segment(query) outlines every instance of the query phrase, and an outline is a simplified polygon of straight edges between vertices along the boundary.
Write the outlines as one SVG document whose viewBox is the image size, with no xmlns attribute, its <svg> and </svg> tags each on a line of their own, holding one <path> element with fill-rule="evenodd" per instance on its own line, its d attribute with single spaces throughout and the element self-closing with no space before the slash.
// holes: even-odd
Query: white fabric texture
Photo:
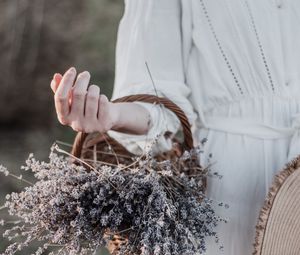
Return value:
<svg viewBox="0 0 300 255">
<path fill-rule="evenodd" d="M 152 94 L 169 98 L 183 109 L 186 113 L 188 118 L 192 123 L 197 118 L 188 99 L 190 93 L 190 89 L 185 83 L 185 77 L 183 67 L 180 24 L 180 6 L 178 1 L 149 1 L 145 2 L 131 1 L 126 1 L 125 11 L 119 26 L 116 54 L 116 71 L 114 89 L 112 99 L 118 98 L 125 95 L 138 94 Z M 171 131 L 175 133 L 179 126 L 179 122 L 175 115 L 169 111 L 159 106 L 137 102 L 148 109 L 152 117 L 154 126 L 146 136 L 141 136 L 127 135 L 110 130 L 109 134 L 118 140 L 130 151 L 139 154 L 145 149 L 148 143 L 156 139 L 158 140 L 153 148 L 154 153 L 171 149 L 171 139 L 166 140 L 163 135 L 167 131 Z M 154 80 L 154 85 L 153 85 L 145 63 L 146 61 Z M 170 48 L 170 39 L 174 40 L 174 44 Z"/>
<path fill-rule="evenodd" d="M 155 93 L 145 65 L 145 60 L 149 65 L 158 93 L 171 99 L 183 109 L 193 125 L 195 144 L 199 143 L 203 138 L 208 138 L 200 157 L 202 166 L 213 162 L 212 169 L 224 177 L 220 180 L 214 177 L 208 180 L 208 195 L 215 200 L 229 204 L 229 209 L 216 207 L 217 213 L 229 221 L 216 228 L 224 248 L 221 252 L 212 239 L 208 239 L 207 255 L 223 254 L 228 255 L 252 255 L 255 230 L 258 214 L 274 176 L 284 165 L 300 153 L 300 35 L 298 29 L 300 18 L 300 1 L 260 0 L 159 0 L 145 1 L 127 0 L 124 15 L 119 26 L 116 56 L 116 77 L 113 98 L 136 93 Z M 167 130 L 176 131 L 179 126 L 178 120 L 169 111 L 146 103 L 142 103 L 150 112 L 154 123 L 153 127 L 146 136 L 133 136 L 110 131 L 111 134 L 133 152 L 140 153 L 146 141 Z M 171 143 L 161 136 L 156 145 L 157 151 L 168 149 Z"/>
</svg>

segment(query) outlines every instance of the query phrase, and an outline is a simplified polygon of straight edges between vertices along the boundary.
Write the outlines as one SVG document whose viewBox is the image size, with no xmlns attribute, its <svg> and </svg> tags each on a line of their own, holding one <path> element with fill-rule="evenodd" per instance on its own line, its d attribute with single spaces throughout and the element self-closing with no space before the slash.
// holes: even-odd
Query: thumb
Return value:
<svg viewBox="0 0 300 255">
<path fill-rule="evenodd" d="M 53 92 L 55 93 L 62 79 L 62 75 L 59 73 L 55 73 L 52 80 L 50 85 Z"/>
</svg>

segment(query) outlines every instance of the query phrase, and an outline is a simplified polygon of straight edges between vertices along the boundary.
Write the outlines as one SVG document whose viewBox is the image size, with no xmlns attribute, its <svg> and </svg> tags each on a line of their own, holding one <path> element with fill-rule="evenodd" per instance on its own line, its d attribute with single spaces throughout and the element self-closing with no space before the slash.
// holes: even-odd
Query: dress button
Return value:
<svg viewBox="0 0 300 255">
<path fill-rule="evenodd" d="M 278 4 L 277 7 L 279 9 L 283 8 L 282 7 L 282 4 Z"/>
<path fill-rule="evenodd" d="M 290 81 L 285 81 L 285 85 L 288 86 L 290 85 Z"/>
</svg>

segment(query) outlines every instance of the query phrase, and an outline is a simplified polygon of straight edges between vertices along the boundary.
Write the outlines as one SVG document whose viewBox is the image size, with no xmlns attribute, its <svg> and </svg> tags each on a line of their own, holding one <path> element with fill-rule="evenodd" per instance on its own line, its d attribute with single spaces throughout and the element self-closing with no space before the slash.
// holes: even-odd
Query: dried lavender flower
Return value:
<svg viewBox="0 0 300 255">
<path fill-rule="evenodd" d="M 43 245 L 34 254 L 44 254 L 48 248 L 56 244 L 59 248 L 57 253 L 53 252 L 48 254 L 96 254 L 97 248 L 106 245 L 117 235 L 125 240 L 119 251 L 115 251 L 115 255 L 124 254 L 185 255 L 201 253 L 205 251 L 205 241 L 207 236 L 214 236 L 218 239 L 215 228 L 223 219 L 217 216 L 213 208 L 213 201 L 204 195 L 203 179 L 209 172 L 202 169 L 194 169 L 191 176 L 187 162 L 194 160 L 197 153 L 197 149 L 184 153 L 177 163 L 169 161 L 158 162 L 155 158 L 149 156 L 139 161 L 137 166 L 127 167 L 112 166 L 96 163 L 94 167 L 97 171 L 87 171 L 86 166 L 72 164 L 68 158 L 55 152 L 55 147 L 52 147 L 48 162 L 40 162 L 30 155 L 22 169 L 32 171 L 37 181 L 32 185 L 28 186 L 20 193 L 13 193 L 6 195 L 6 204 L 9 214 L 20 218 L 19 223 L 6 231 L 3 236 L 10 239 L 19 235 L 25 237 L 24 241 L 11 244 L 3 254 L 13 254 L 27 246 L 34 240 L 43 241 Z M 8 172 L 6 168 L 0 166 L 0 172 Z"/>
</svg>

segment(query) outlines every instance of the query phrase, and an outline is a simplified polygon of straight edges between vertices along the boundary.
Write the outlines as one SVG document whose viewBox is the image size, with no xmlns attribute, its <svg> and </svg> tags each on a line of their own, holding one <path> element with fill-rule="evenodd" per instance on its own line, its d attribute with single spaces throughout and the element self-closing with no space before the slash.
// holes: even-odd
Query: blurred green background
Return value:
<svg viewBox="0 0 300 255">
<path fill-rule="evenodd" d="M 36 159 L 47 160 L 50 147 L 57 139 L 71 144 L 76 133 L 70 128 L 59 124 L 56 118 L 53 100 L 53 95 L 49 85 L 54 73 L 58 72 L 62 73 L 71 66 L 75 66 L 78 71 L 89 70 L 92 76 L 91 82 L 100 86 L 103 93 L 110 97 L 113 88 L 114 76 L 115 45 L 118 25 L 123 13 L 123 1 L 119 0 L 18 0 L 0 0 L 0 68 L 1 72 L 0 81 L 0 163 L 17 175 L 21 173 L 28 179 L 33 179 L 30 173 L 25 174 L 20 168 L 24 163 L 30 152 L 34 152 Z M 4 203 L 6 193 L 21 190 L 24 186 L 21 182 L 0 175 L 0 205 Z M 9 242 L 2 238 L 3 227 L 0 227 L 0 253 Z M 24 250 L 19 254 L 29 254 L 36 248 L 31 246 L 28 250 Z M 5 218 L 4 211 L 0 211 L 0 218 Z M 104 252 L 100 254 L 108 254 Z"/>
</svg>

